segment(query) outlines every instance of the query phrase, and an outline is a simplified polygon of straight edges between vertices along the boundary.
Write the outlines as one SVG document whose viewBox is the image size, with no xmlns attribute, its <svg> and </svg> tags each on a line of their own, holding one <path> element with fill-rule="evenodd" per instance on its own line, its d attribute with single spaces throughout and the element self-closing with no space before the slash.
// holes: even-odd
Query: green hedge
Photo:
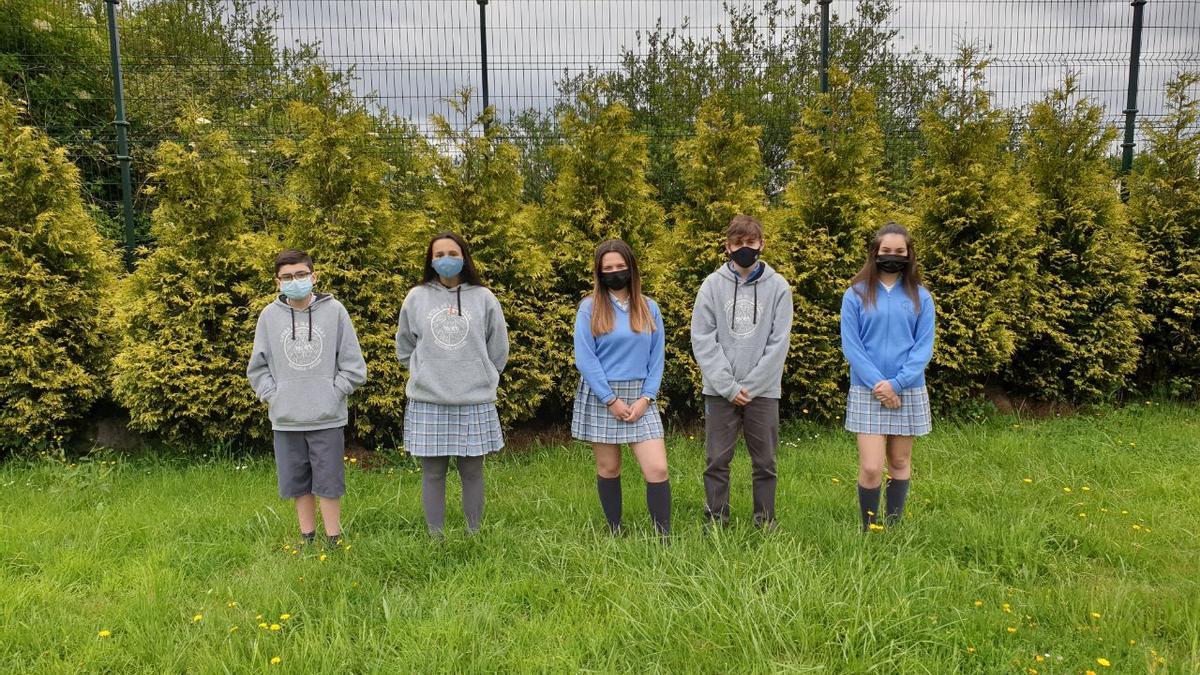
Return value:
<svg viewBox="0 0 1200 675">
<path fill-rule="evenodd" d="M 679 419 L 697 417 L 699 381 L 687 330 L 698 284 L 723 260 L 722 233 L 730 217 L 743 211 L 760 217 L 767 227 L 767 259 L 793 283 L 797 312 L 785 387 L 785 415 L 830 418 L 840 415 L 846 372 L 838 342 L 838 299 L 861 262 L 870 231 L 892 217 L 912 225 L 929 286 L 939 306 L 939 340 L 929 378 L 935 400 L 945 409 L 976 405 L 983 385 L 996 383 L 1041 400 L 1088 401 L 1163 382 L 1179 395 L 1196 394 L 1200 272 L 1195 261 L 1200 193 L 1195 75 L 1180 76 L 1171 84 L 1167 118 L 1147 128 L 1149 148 L 1135 166 L 1128 209 L 1119 199 L 1109 159 L 1113 132 L 1101 124 L 1100 107 L 1079 95 L 1071 79 L 1033 108 L 1017 136 L 1011 114 L 990 106 L 978 56 L 966 50 L 959 62 L 960 77 L 922 117 L 922 156 L 910 195 L 887 194 L 877 107 L 870 92 L 835 69 L 829 94 L 815 97 L 793 128 L 788 186 L 773 198 L 762 193 L 761 130 L 713 96 L 697 109 L 693 132 L 673 146 L 682 198 L 665 209 L 648 177 L 647 143 L 628 109 L 591 90 L 561 112 L 562 144 L 551 149 L 555 169 L 541 203 L 529 203 L 520 153 L 491 111 L 472 114 L 468 95 L 453 102 L 453 119 L 435 118 L 436 137 L 425 140 L 403 124 L 357 110 L 297 103 L 288 106 L 286 135 L 268 149 L 245 150 L 197 111 L 178 122 L 184 138 L 160 144 L 150 185 L 154 246 L 124 280 L 82 205 L 75 171 L 39 132 L 20 125 L 11 94 L 0 105 L 0 132 L 9 151 L 0 159 L 4 230 L 0 235 L 0 328 L 17 344 L 0 358 L 0 445 L 55 444 L 105 391 L 105 379 L 135 428 L 177 442 L 265 443 L 270 426 L 243 376 L 257 314 L 274 293 L 270 261 L 282 246 L 309 248 L 322 272 L 321 287 L 339 296 L 353 316 L 369 363 L 370 381 L 352 400 L 352 433 L 370 446 L 396 444 L 403 408 L 404 375 L 391 348 L 395 319 L 406 290 L 418 281 L 427 240 L 436 230 L 458 230 L 472 243 L 481 272 L 506 309 L 513 343 L 511 364 L 502 381 L 500 406 L 505 425 L 566 418 L 577 377 L 571 358 L 571 324 L 578 301 L 589 289 L 593 249 L 604 238 L 619 237 L 633 245 L 643 263 L 647 291 L 663 308 L 669 355 L 662 400 Z"/>
</svg>

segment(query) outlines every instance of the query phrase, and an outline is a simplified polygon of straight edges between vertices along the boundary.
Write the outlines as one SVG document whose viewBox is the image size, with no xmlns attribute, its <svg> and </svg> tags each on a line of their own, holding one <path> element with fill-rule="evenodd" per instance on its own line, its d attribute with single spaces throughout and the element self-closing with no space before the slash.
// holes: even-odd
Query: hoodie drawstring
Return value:
<svg viewBox="0 0 1200 675">
<path fill-rule="evenodd" d="M 734 276 L 733 280 L 735 285 L 731 314 L 731 318 L 730 331 L 735 330 L 736 306 L 739 283 L 737 276 Z M 757 279 L 754 285 L 753 315 L 752 324 L 757 325 Z"/>
<path fill-rule="evenodd" d="M 308 315 L 308 341 L 311 342 L 312 340 L 312 329 L 313 331 L 312 322 L 312 304 L 311 301 L 307 309 Z"/>
<path fill-rule="evenodd" d="M 291 320 L 291 338 L 294 342 L 296 338 L 295 309 L 289 305 L 290 316 Z M 312 342 L 312 304 L 311 301 L 307 309 L 308 319 L 308 341 Z"/>
<path fill-rule="evenodd" d="M 753 324 L 757 325 L 757 281 L 754 285 L 754 294 L 753 317 Z"/>
<path fill-rule="evenodd" d="M 462 288 L 460 284 L 457 289 L 457 315 L 461 317 L 462 315 L 461 298 L 461 294 Z"/>
<path fill-rule="evenodd" d="M 734 276 L 733 280 L 735 287 L 731 309 L 731 315 L 730 330 L 735 331 L 736 307 L 738 288 L 738 280 L 736 276 Z"/>
</svg>

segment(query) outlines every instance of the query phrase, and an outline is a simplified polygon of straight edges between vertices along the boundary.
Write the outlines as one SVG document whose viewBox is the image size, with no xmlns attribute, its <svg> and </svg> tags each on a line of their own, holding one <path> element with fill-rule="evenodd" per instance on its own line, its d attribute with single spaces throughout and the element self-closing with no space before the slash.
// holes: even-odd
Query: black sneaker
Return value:
<svg viewBox="0 0 1200 675">
<path fill-rule="evenodd" d="M 330 548 L 335 550 L 343 546 L 343 534 L 340 533 L 336 535 L 325 535 L 325 542 Z"/>
</svg>

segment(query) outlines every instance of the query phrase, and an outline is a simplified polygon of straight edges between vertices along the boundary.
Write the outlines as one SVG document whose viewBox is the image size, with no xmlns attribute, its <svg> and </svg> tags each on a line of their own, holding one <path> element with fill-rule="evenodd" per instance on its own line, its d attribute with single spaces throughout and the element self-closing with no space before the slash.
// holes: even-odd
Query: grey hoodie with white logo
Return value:
<svg viewBox="0 0 1200 675">
<path fill-rule="evenodd" d="M 752 398 L 780 398 L 782 376 L 789 346 L 793 312 L 792 292 L 788 283 L 764 261 L 744 280 L 725 263 L 708 276 L 699 290 L 692 315 L 691 338 L 693 353 L 703 374 L 703 394 L 723 397 L 732 401 L 744 387 Z"/>
<path fill-rule="evenodd" d="M 409 400 L 446 405 L 463 405 L 496 402 L 500 374 L 508 361 L 509 345 L 506 323 L 499 302 L 488 288 L 465 283 L 450 289 L 435 281 L 413 287 L 405 299 L 399 316 L 395 350 L 399 361 L 410 369 L 405 394 Z"/>
<path fill-rule="evenodd" d="M 317 294 L 305 310 L 296 310 L 281 296 L 265 308 L 259 316 L 253 349 L 246 373 L 258 399 L 268 403 L 272 429 L 279 431 L 311 431 L 345 426 L 348 421 L 347 397 L 366 381 L 367 367 L 346 308 L 330 294 Z"/>
</svg>

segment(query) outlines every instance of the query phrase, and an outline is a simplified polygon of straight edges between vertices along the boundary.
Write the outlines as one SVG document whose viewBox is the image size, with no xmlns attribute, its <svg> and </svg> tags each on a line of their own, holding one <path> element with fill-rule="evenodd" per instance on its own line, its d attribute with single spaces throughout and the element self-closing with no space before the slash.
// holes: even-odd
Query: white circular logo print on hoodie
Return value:
<svg viewBox="0 0 1200 675">
<path fill-rule="evenodd" d="M 465 342 L 470 330 L 470 321 L 467 316 L 458 314 L 456 307 L 446 307 L 430 312 L 430 331 L 436 343 L 443 349 L 455 349 L 462 346 Z"/>
<path fill-rule="evenodd" d="M 312 325 L 312 339 L 309 341 L 309 324 L 297 322 L 295 326 L 295 339 L 293 339 L 293 331 L 290 325 L 282 330 L 280 336 L 282 342 L 283 352 L 289 364 L 293 369 L 302 371 L 314 369 L 320 365 L 323 351 L 324 331 L 317 325 Z"/>
<path fill-rule="evenodd" d="M 751 298 L 738 296 L 735 307 L 733 300 L 726 303 L 725 310 L 725 318 L 727 322 L 732 318 L 732 324 L 731 333 L 734 337 L 743 338 L 753 335 L 757 329 L 757 325 L 755 321 L 755 301 Z"/>
</svg>

